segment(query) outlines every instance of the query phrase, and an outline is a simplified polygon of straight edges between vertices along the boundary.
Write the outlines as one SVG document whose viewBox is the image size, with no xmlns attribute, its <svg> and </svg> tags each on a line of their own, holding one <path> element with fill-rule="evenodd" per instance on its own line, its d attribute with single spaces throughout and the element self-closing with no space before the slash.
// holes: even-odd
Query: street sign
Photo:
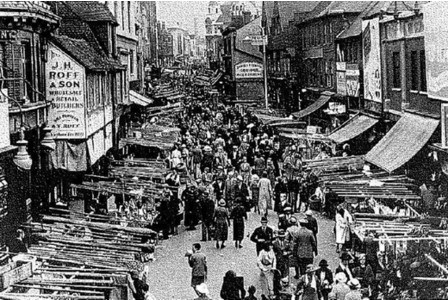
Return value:
<svg viewBox="0 0 448 300">
<path fill-rule="evenodd" d="M 264 44 L 266 45 L 268 41 L 266 35 L 254 35 L 250 36 L 251 40 L 251 44 L 255 46 L 262 46 Z"/>
</svg>

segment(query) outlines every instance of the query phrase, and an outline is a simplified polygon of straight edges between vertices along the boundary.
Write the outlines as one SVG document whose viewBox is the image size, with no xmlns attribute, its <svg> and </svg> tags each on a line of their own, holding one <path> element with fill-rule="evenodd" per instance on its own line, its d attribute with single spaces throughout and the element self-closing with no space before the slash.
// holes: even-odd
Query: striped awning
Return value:
<svg viewBox="0 0 448 300">
<path fill-rule="evenodd" d="M 330 139 L 339 144 L 350 140 L 358 136 L 372 127 L 379 121 L 374 118 L 364 115 L 356 115 L 334 131 L 329 135 Z"/>
<path fill-rule="evenodd" d="M 375 165 L 388 172 L 392 172 L 402 166 L 416 155 L 418 151 L 423 148 L 435 131 L 439 124 L 439 120 L 427 117 L 406 113 L 405 113 L 386 135 L 367 153 L 365 160 Z"/>
<path fill-rule="evenodd" d="M 321 94 L 321 96 L 316 101 L 304 109 L 299 111 L 291 114 L 298 119 L 305 117 L 316 111 L 322 107 L 330 100 L 333 93 L 329 92 L 325 92 Z"/>
</svg>

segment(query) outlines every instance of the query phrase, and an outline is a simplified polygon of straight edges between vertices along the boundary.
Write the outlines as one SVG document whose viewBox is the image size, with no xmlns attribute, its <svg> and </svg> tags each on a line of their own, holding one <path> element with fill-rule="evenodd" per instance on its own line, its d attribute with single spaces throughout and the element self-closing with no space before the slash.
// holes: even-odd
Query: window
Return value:
<svg viewBox="0 0 448 300">
<path fill-rule="evenodd" d="M 418 84 L 419 84 L 418 79 L 419 74 L 418 69 L 418 58 L 417 51 L 411 51 L 410 59 L 411 69 L 411 90 L 417 91 L 419 89 Z"/>
<path fill-rule="evenodd" d="M 420 53 L 420 77 L 421 83 L 420 90 L 426 92 L 427 90 L 426 71 L 425 51 L 426 50 L 421 50 Z"/>
<path fill-rule="evenodd" d="M 400 59 L 400 52 L 393 52 L 392 55 L 392 74 L 393 78 L 392 87 L 395 88 L 401 88 L 401 72 L 400 68 L 401 64 Z"/>
<path fill-rule="evenodd" d="M 131 34 L 132 30 L 131 32 L 131 2 L 129 1 L 127 1 L 127 5 L 128 11 L 127 9 L 128 17 L 128 30 Z"/>
<path fill-rule="evenodd" d="M 130 50 L 130 57 L 129 55 L 130 60 L 129 64 L 130 66 L 130 73 L 133 74 L 134 74 L 135 70 L 133 69 L 135 69 L 134 62 L 134 50 Z"/>
<path fill-rule="evenodd" d="M 121 2 L 121 25 L 123 31 L 125 29 L 124 25 L 125 27 L 125 2 L 123 2 L 125 1 Z"/>
</svg>

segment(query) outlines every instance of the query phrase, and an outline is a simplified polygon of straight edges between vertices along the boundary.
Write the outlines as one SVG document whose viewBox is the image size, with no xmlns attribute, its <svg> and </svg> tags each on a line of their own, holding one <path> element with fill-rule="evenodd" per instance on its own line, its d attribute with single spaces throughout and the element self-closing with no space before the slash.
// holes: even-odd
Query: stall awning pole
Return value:
<svg viewBox="0 0 448 300">
<path fill-rule="evenodd" d="M 428 254 L 425 254 L 425 257 L 429 259 L 433 264 L 439 268 L 446 274 L 448 274 L 448 269 L 444 266 L 442 265 L 433 258 Z"/>
</svg>

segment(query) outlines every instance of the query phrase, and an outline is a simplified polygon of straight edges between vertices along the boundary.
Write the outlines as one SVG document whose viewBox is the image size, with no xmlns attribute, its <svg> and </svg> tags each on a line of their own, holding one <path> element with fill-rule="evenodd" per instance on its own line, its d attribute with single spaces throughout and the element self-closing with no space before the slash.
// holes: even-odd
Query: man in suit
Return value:
<svg viewBox="0 0 448 300">
<path fill-rule="evenodd" d="M 317 240 L 318 226 L 316 218 L 313 217 L 312 212 L 311 210 L 307 210 L 305 213 L 308 223 L 307 223 L 306 227 L 313 232 L 314 237 L 317 244 Z"/>
<path fill-rule="evenodd" d="M 199 297 L 199 294 L 196 288 L 197 286 L 205 282 L 207 274 L 207 262 L 205 254 L 201 252 L 201 245 L 198 243 L 194 243 L 192 249 L 192 253 L 189 252 L 187 253 L 189 264 L 192 269 L 192 276 L 191 285 Z"/>
<path fill-rule="evenodd" d="M 297 231 L 297 235 L 294 242 L 294 249 L 298 262 L 298 267 L 301 275 L 305 274 L 306 268 L 308 264 L 313 264 L 314 255 L 317 256 L 318 252 L 316 242 L 312 231 L 306 228 L 308 221 L 304 219 L 299 220 L 300 226 L 299 230 Z"/>
<path fill-rule="evenodd" d="M 273 249 L 276 256 L 277 262 L 277 268 L 281 273 L 282 278 L 290 276 L 289 275 L 289 256 L 291 253 L 290 248 L 290 244 L 285 239 L 286 235 L 285 231 L 281 229 L 278 233 L 277 238 L 273 243 Z"/>
<path fill-rule="evenodd" d="M 267 226 L 268 221 L 266 217 L 262 217 L 261 222 L 261 227 L 256 228 L 252 234 L 250 238 L 251 241 L 256 243 L 257 258 L 262 249 L 265 242 L 269 242 L 272 241 L 273 237 L 273 229 Z"/>
<path fill-rule="evenodd" d="M 247 211 L 251 210 L 250 209 L 249 196 L 249 191 L 247 186 L 244 182 L 243 176 L 239 175 L 237 177 L 237 183 L 235 187 L 234 192 L 235 199 L 240 198 L 242 203 L 246 210 Z"/>
<path fill-rule="evenodd" d="M 331 290 L 331 287 L 333 283 L 333 275 L 331 271 L 328 267 L 328 263 L 326 259 L 322 259 L 319 264 L 319 269 L 317 269 L 315 273 L 321 284 L 320 289 L 322 297 L 322 300 L 328 300 L 329 298 L 328 296 Z"/>
<path fill-rule="evenodd" d="M 200 241 L 208 241 L 214 239 L 211 235 L 211 227 L 213 223 L 213 218 L 215 207 L 215 203 L 213 199 L 211 199 L 211 198 L 208 191 L 204 191 L 202 195 L 200 196 L 199 207 L 200 214 L 202 223 L 202 240 Z"/>
</svg>

